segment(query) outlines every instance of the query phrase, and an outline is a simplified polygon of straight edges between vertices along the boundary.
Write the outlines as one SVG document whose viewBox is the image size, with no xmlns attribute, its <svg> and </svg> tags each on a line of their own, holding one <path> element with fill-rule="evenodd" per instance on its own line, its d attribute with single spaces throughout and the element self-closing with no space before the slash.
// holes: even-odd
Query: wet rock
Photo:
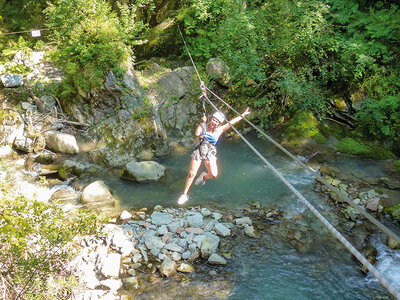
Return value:
<svg viewBox="0 0 400 300">
<path fill-rule="evenodd" d="M 50 164 L 54 162 L 56 160 L 57 156 L 55 153 L 45 150 L 44 151 L 40 153 L 35 157 L 35 161 L 42 164 Z"/>
<path fill-rule="evenodd" d="M 366 205 L 366 208 L 372 211 L 377 211 L 379 207 L 380 201 L 380 199 L 378 198 L 374 198 L 370 200 L 369 200 Z"/>
<path fill-rule="evenodd" d="M 137 277 L 129 277 L 127 278 L 123 278 L 122 281 L 124 288 L 129 291 L 134 291 L 139 289 L 140 287 L 140 282 Z"/>
<path fill-rule="evenodd" d="M 55 131 L 48 131 L 45 135 L 46 144 L 49 149 L 53 151 L 58 153 L 73 154 L 79 153 L 79 148 L 76 141 L 75 137 L 72 135 Z"/>
<path fill-rule="evenodd" d="M 170 277 L 174 275 L 176 272 L 177 268 L 176 263 L 166 256 L 163 261 L 160 267 L 159 268 L 161 274 L 166 277 Z"/>
<path fill-rule="evenodd" d="M 387 244 L 387 246 L 391 249 L 400 249 L 400 243 L 396 240 L 390 237 L 388 237 Z"/>
<path fill-rule="evenodd" d="M 251 225 L 252 225 L 252 222 L 250 218 L 248 217 L 244 217 L 242 218 L 238 218 L 234 220 L 236 225 L 241 226 L 246 225 L 244 224 Z"/>
<path fill-rule="evenodd" d="M 227 261 L 221 256 L 215 253 L 212 253 L 208 259 L 208 263 L 215 265 L 226 265 L 227 263 Z"/>
<path fill-rule="evenodd" d="M 68 189 L 60 189 L 55 192 L 52 195 L 50 199 L 50 201 L 54 202 L 55 201 L 60 202 L 64 204 L 71 204 L 76 205 L 78 202 L 81 196 L 80 193 L 75 191 L 76 190 Z"/>
<path fill-rule="evenodd" d="M 245 234 L 250 237 L 255 238 L 256 238 L 256 235 L 254 231 L 254 227 L 250 225 L 246 224 L 244 226 Z"/>
<path fill-rule="evenodd" d="M 182 265 L 181 263 L 177 269 L 177 271 L 185 273 L 190 273 L 195 271 L 195 268 L 191 265 L 186 263 L 182 263 Z"/>
<path fill-rule="evenodd" d="M 79 162 L 73 160 L 67 159 L 62 164 L 58 169 L 58 173 L 61 178 L 65 180 L 73 176 L 80 176 L 87 168 L 87 166 Z"/>
<path fill-rule="evenodd" d="M 113 205 L 115 202 L 108 188 L 103 181 L 95 181 L 87 186 L 87 187 L 83 189 L 81 199 L 81 203 L 85 205 Z"/>
<path fill-rule="evenodd" d="M 161 165 L 154 161 L 148 161 L 140 162 L 132 161 L 127 163 L 124 169 L 121 174 L 121 177 L 125 179 L 141 182 L 142 181 L 158 181 L 165 173 L 165 167 Z"/>
</svg>

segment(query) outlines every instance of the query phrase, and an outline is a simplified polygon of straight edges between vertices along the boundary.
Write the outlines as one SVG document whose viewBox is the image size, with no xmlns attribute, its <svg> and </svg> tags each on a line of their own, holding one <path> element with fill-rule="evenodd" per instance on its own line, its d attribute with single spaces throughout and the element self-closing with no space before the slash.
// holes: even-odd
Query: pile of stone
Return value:
<svg viewBox="0 0 400 300">
<path fill-rule="evenodd" d="M 123 287 L 128 291 L 133 291 L 141 287 L 136 274 L 138 270 L 158 270 L 163 277 L 173 277 L 177 272 L 186 273 L 194 272 L 195 268 L 192 264 L 196 261 L 202 261 L 214 265 L 227 265 L 227 259 L 217 253 L 221 238 L 231 237 L 239 228 L 248 231 L 252 226 L 252 221 L 247 217 L 236 218 L 231 222 L 222 222 L 223 216 L 220 212 L 211 212 L 208 208 L 176 209 L 164 209 L 157 205 L 152 214 L 135 214 L 139 219 L 132 219 L 132 214 L 126 211 L 120 215 L 119 220 L 122 224 L 106 224 L 102 230 L 104 237 L 99 239 L 85 238 L 80 242 L 83 247 L 70 266 L 74 273 L 78 276 L 81 289 L 75 292 L 75 299 L 84 299 L 92 297 L 116 296 L 118 290 Z"/>
</svg>

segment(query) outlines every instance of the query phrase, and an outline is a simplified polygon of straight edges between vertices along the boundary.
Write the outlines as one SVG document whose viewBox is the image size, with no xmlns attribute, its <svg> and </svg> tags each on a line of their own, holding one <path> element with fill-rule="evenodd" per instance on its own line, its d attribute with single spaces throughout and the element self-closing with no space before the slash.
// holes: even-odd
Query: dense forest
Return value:
<svg viewBox="0 0 400 300">
<path fill-rule="evenodd" d="M 222 58 L 230 68 L 231 85 L 225 97 L 236 106 L 250 105 L 256 113 L 254 118 L 265 128 L 276 126 L 294 117 L 297 121 L 312 114 L 319 120 L 332 120 L 350 130 L 346 147 L 353 148 L 362 147 L 361 141 L 382 144 L 398 154 L 400 123 L 400 42 L 400 11 L 398 1 L 338 0 L 315 1 L 291 0 L 198 0 L 186 1 L 136 0 L 110 1 L 98 0 L 30 0 L 1 0 L 0 5 L 0 35 L 1 62 L 5 61 L 21 49 L 40 48 L 47 47 L 52 49 L 52 59 L 66 71 L 67 76 L 58 92 L 60 97 L 69 101 L 80 91 L 85 91 L 102 84 L 107 71 L 112 70 L 121 75 L 130 56 L 143 59 L 155 56 L 188 60 L 177 28 L 182 28 L 192 54 L 201 71 L 209 58 L 216 57 Z M 45 28 L 40 39 L 30 38 L 29 33 L 9 34 L 37 28 Z"/>
</svg>

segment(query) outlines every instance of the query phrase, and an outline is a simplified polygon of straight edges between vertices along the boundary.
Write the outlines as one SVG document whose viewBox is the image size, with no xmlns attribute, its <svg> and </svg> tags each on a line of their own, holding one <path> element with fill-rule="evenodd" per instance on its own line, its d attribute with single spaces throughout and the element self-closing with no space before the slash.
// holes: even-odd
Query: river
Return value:
<svg viewBox="0 0 400 300">
<path fill-rule="evenodd" d="M 196 273 L 190 276 L 190 281 L 183 281 L 179 279 L 161 281 L 156 284 L 157 288 L 148 285 L 136 299 L 333 299 L 392 299 L 387 291 L 371 276 L 365 276 L 360 270 L 360 265 L 344 247 L 327 233 L 322 224 L 314 217 L 309 217 L 302 222 L 314 233 L 312 247 L 303 253 L 298 251 L 272 230 L 263 230 L 260 239 L 247 239 L 231 248 L 232 258 L 227 267 L 201 266 Z M 186 206 L 209 205 L 223 209 L 238 210 L 251 201 L 256 201 L 265 206 L 283 211 L 283 220 L 290 223 L 294 215 L 305 212 L 305 208 L 244 143 L 222 141 L 218 148 L 219 178 L 209 181 L 203 186 L 193 186 L 190 192 L 190 199 Z M 166 176 L 158 183 L 139 184 L 122 180 L 111 171 L 103 177 L 124 208 L 143 207 L 152 207 L 159 204 L 165 207 L 177 206 L 176 202 L 183 188 L 190 159 L 190 152 L 176 154 L 160 162 L 167 167 Z M 293 185 L 314 205 L 321 211 L 329 209 L 329 204 L 321 199 L 313 190 L 314 179 L 307 171 L 303 170 L 273 146 L 252 136 L 251 141 L 256 147 L 284 176 Z M 381 241 L 382 237 L 378 235 L 374 237 L 380 261 L 377 267 L 400 287 L 400 251 L 389 250 Z"/>
</svg>

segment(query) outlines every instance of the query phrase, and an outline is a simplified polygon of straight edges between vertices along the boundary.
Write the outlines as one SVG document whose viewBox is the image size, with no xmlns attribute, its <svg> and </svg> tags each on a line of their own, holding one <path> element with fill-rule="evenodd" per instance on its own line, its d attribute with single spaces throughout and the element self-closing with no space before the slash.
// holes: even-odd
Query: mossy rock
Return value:
<svg viewBox="0 0 400 300">
<path fill-rule="evenodd" d="M 384 212 L 391 215 L 392 217 L 398 221 L 400 221 L 400 204 L 398 204 L 393 206 L 385 208 L 384 207 Z"/>
<path fill-rule="evenodd" d="M 396 161 L 394 165 L 395 165 L 396 170 L 400 173 L 400 159 Z"/>
<path fill-rule="evenodd" d="M 365 142 L 348 137 L 340 140 L 336 146 L 337 151 L 348 154 L 377 159 L 386 159 L 393 158 L 394 154 L 390 151 L 383 147 L 375 144 L 371 142 Z"/>
<path fill-rule="evenodd" d="M 310 139 L 314 140 L 317 144 L 323 144 L 327 142 L 327 139 L 320 129 L 321 123 L 315 118 L 311 112 L 300 112 L 295 115 L 289 122 L 284 131 L 289 145 L 294 146 L 304 144 L 304 142 Z"/>
</svg>

